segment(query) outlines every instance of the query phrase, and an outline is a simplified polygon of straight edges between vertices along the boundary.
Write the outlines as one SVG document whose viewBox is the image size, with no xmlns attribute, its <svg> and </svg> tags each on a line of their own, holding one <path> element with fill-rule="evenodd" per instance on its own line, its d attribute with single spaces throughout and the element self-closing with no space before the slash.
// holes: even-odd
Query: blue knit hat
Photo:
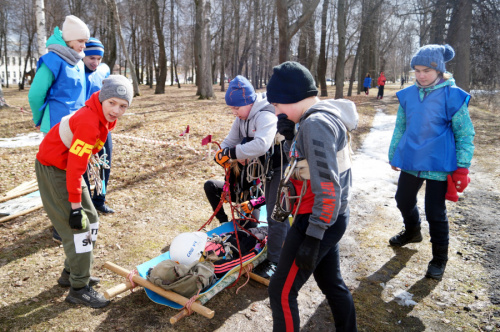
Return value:
<svg viewBox="0 0 500 332">
<path fill-rule="evenodd" d="M 231 81 L 226 92 L 225 96 L 225 100 L 227 105 L 236 107 L 245 106 L 254 103 L 257 97 L 254 89 L 252 85 L 244 76 L 238 75 Z"/>
<path fill-rule="evenodd" d="M 86 44 L 85 43 L 86 47 L 84 50 L 85 56 L 97 55 L 102 57 L 104 54 L 104 47 L 102 43 L 96 38 L 92 37 L 90 37 Z"/>
<path fill-rule="evenodd" d="M 297 62 L 287 61 L 273 68 L 273 74 L 267 84 L 267 99 L 270 103 L 291 104 L 298 102 L 309 97 L 316 96 L 318 93 L 313 76 L 307 68 Z"/>
<path fill-rule="evenodd" d="M 411 68 L 414 69 L 416 65 L 420 65 L 425 66 L 443 73 L 446 71 L 445 63 L 451 60 L 455 56 L 455 52 L 451 46 L 447 44 L 443 45 L 432 44 L 430 45 L 426 45 L 420 48 L 413 57 L 411 61 Z"/>
</svg>

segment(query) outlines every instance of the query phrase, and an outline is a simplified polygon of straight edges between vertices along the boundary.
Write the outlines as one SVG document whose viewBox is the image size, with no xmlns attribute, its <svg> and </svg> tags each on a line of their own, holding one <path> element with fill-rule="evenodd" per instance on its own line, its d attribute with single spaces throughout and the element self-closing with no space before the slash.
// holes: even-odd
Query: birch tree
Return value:
<svg viewBox="0 0 500 332">
<path fill-rule="evenodd" d="M 45 15 L 44 4 L 44 0 L 35 0 L 36 24 L 37 41 L 37 45 L 38 57 L 40 57 L 46 53 L 46 45 L 47 37 L 46 32 Z"/>
</svg>

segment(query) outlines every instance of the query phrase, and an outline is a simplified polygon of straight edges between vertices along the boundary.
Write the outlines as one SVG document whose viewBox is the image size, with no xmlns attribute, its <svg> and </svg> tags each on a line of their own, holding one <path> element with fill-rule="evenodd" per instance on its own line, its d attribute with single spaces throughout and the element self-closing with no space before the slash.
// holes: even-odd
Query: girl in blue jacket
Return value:
<svg viewBox="0 0 500 332">
<path fill-rule="evenodd" d="M 411 66 L 415 71 L 416 83 L 396 93 L 400 103 L 397 115 L 396 124 L 389 151 L 389 160 L 393 170 L 401 171 L 395 198 L 402 215 L 405 228 L 389 240 L 391 246 L 403 246 L 409 243 L 422 241 L 421 222 L 417 205 L 417 193 L 426 180 L 425 205 L 425 212 L 429 227 L 433 258 L 428 265 L 426 277 L 441 280 L 444 273 L 448 257 L 449 231 L 445 200 L 458 201 L 457 191 L 462 192 L 470 181 L 468 174 L 474 149 L 473 140 L 475 134 L 468 110 L 470 95 L 456 86 L 454 80 L 445 68 L 445 63 L 451 60 L 456 54 L 450 45 L 426 45 L 419 49 L 411 61 Z"/>
</svg>

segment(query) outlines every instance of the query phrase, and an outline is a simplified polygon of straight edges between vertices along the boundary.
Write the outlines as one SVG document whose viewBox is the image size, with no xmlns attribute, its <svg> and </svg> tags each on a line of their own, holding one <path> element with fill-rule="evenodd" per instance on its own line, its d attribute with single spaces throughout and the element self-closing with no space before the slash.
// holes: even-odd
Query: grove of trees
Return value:
<svg viewBox="0 0 500 332">
<path fill-rule="evenodd" d="M 197 84 L 199 98 L 212 98 L 214 84 L 219 82 L 221 90 L 225 89 L 226 80 L 240 74 L 249 78 L 257 88 L 263 87 L 272 73 L 272 67 L 286 60 L 299 61 L 313 72 L 323 97 L 327 95 L 326 84 L 336 84 L 335 98 L 343 97 L 344 83 L 349 85 L 348 94 L 360 93 L 361 85 L 354 91 L 354 82 L 362 81 L 367 72 L 376 78 L 380 71 L 384 71 L 389 81 L 395 81 L 409 73 L 411 56 L 420 46 L 430 43 L 453 45 L 457 57 L 446 67 L 453 73 L 458 85 L 464 89 L 496 89 L 500 72 L 500 0 L 217 0 L 1 0 L 0 5 L 0 60 L 14 53 L 27 59 L 40 57 L 44 52 L 43 44 L 57 26 L 61 27 L 66 15 L 74 14 L 87 23 L 92 36 L 99 38 L 105 46 L 104 62 L 121 73 L 131 77 L 139 94 L 138 84 L 150 85 L 159 94 L 164 93 L 166 84 L 181 86 L 191 80 Z M 1 66 L 8 70 L 8 61 L 2 61 Z M 18 86 L 24 88 L 24 79 Z"/>
</svg>

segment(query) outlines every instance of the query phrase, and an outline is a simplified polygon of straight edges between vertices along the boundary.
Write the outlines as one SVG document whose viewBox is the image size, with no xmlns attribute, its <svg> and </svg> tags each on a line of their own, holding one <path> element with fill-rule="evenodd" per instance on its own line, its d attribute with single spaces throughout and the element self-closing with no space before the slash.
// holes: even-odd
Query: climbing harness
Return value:
<svg viewBox="0 0 500 332">
<path fill-rule="evenodd" d="M 90 183 L 94 183 L 96 194 L 99 195 L 105 195 L 106 193 L 105 176 L 104 172 L 106 169 L 110 169 L 109 162 L 108 164 L 105 148 L 103 148 L 104 152 L 100 157 L 98 154 L 91 154 L 87 169 L 87 175 Z"/>
<path fill-rule="evenodd" d="M 198 231 L 202 230 L 211 223 L 215 216 L 222 207 L 224 202 L 229 203 L 232 217 L 231 219 L 234 227 L 238 253 L 241 253 L 240 243 L 237 230 L 240 230 L 245 232 L 256 239 L 259 244 L 264 245 L 264 240 L 259 239 L 251 232 L 244 228 L 243 224 L 244 225 L 249 222 L 253 222 L 258 223 L 256 219 L 251 216 L 246 216 L 237 208 L 238 204 L 232 202 L 230 190 L 230 182 L 229 182 L 231 170 L 229 166 L 224 166 L 225 174 L 225 182 L 219 203 L 212 215 L 199 229 Z M 239 280 L 242 274 L 243 270 L 243 259 L 242 255 L 239 255 L 239 264 L 240 266 L 238 278 L 234 282 L 232 285 L 228 286 L 228 288 L 234 287 Z M 219 142 L 211 142 L 216 144 L 221 149 Z"/>
</svg>

